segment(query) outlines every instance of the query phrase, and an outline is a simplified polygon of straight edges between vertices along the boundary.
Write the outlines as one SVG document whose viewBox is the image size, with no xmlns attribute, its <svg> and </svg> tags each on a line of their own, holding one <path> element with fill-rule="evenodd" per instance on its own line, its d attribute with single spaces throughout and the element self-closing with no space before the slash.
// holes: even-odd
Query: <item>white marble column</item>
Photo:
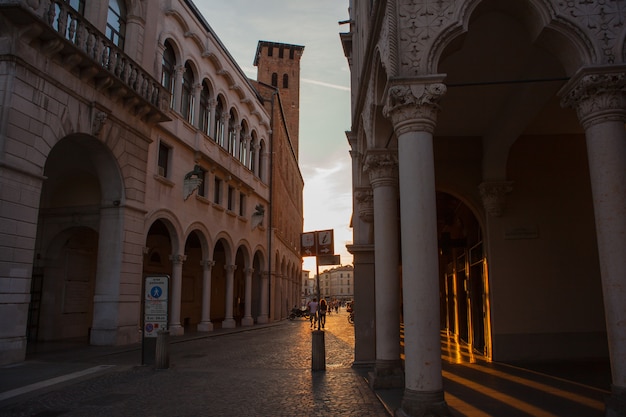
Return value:
<svg viewBox="0 0 626 417">
<path fill-rule="evenodd" d="M 202 302 L 201 321 L 198 325 L 198 331 L 207 332 L 213 331 L 214 327 L 211 321 L 210 315 L 211 303 L 212 267 L 215 265 L 215 261 L 210 260 L 208 261 L 202 261 L 201 263 L 203 270 Z"/>
<path fill-rule="evenodd" d="M 601 73 L 582 73 L 573 78 L 563 90 L 563 105 L 575 107 L 579 119 L 585 130 L 600 265 L 612 376 L 612 390 L 611 397 L 607 402 L 607 416 L 621 416 L 626 403 L 626 201 L 626 68 L 622 67 L 609 72 Z"/>
<path fill-rule="evenodd" d="M 242 326 L 250 326 L 254 324 L 254 321 L 251 314 L 252 294 L 252 276 L 254 269 L 250 268 L 246 268 L 244 272 L 245 272 L 245 311 L 244 316 L 242 320 Z"/>
<path fill-rule="evenodd" d="M 170 259 L 172 262 L 172 274 L 170 283 L 171 289 L 171 295 L 172 299 L 171 304 L 169 331 L 172 336 L 184 335 L 184 329 L 181 325 L 180 320 L 182 289 L 182 268 L 183 264 L 186 259 L 185 255 L 180 254 L 178 255 L 171 255 Z"/>
<path fill-rule="evenodd" d="M 225 303 L 226 309 L 225 314 L 225 318 L 222 323 L 222 328 L 236 328 L 236 323 L 233 317 L 233 306 L 234 284 L 234 273 L 237 267 L 236 265 L 225 265 L 226 275 L 226 298 Z"/>
<path fill-rule="evenodd" d="M 269 319 L 269 301 L 268 297 L 269 293 L 269 281 L 268 272 L 263 272 L 261 280 L 261 289 L 260 302 L 261 310 L 260 315 L 257 319 L 257 322 L 261 324 L 268 323 Z"/>
<path fill-rule="evenodd" d="M 374 149 L 367 152 L 364 169 L 368 173 L 373 193 L 374 237 L 375 257 L 375 298 L 376 336 L 376 359 L 374 371 L 370 375 L 370 385 L 373 389 L 399 387 L 404 386 L 404 374 L 401 367 L 400 330 L 400 299 L 398 229 L 397 215 L 398 211 L 398 161 L 395 152 Z"/>
<path fill-rule="evenodd" d="M 402 271 L 405 347 L 405 388 L 400 412 L 412 416 L 448 416 L 449 412 L 444 397 L 441 358 L 438 254 L 435 179 L 433 148 L 433 136 L 438 108 L 437 102 L 445 92 L 446 86 L 432 78 L 421 83 L 417 79 L 415 84 L 400 84 L 391 86 L 383 112 L 385 116 L 391 118 L 398 141 L 402 260 Z"/>
</svg>

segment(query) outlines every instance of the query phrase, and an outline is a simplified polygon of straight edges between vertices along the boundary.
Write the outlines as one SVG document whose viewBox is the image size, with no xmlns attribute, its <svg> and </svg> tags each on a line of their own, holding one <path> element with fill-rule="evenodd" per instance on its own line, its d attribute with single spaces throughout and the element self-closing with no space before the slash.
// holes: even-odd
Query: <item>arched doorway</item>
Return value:
<svg viewBox="0 0 626 417">
<path fill-rule="evenodd" d="M 41 192 L 31 287 L 31 302 L 29 306 L 28 331 L 29 348 L 36 341 L 65 340 L 69 339 L 89 344 L 94 323 L 117 322 L 117 317 L 108 317 L 111 313 L 106 309 L 97 309 L 93 302 L 98 287 L 110 289 L 109 296 L 114 297 L 119 289 L 112 280 L 116 278 L 103 273 L 101 277 L 96 275 L 103 262 L 113 263 L 113 269 L 119 267 L 118 260 L 101 260 L 99 253 L 105 250 L 100 243 L 102 227 L 108 228 L 107 239 L 113 239 L 122 235 L 115 220 L 124 197 L 122 179 L 116 160 L 108 148 L 93 137 L 82 135 L 72 135 L 61 140 L 50 150 L 44 168 L 45 178 Z M 102 209 L 116 213 L 106 218 L 101 216 Z"/>
<path fill-rule="evenodd" d="M 201 241 L 197 232 L 192 232 L 187 239 L 184 253 L 186 257 L 183 267 L 182 276 L 181 303 L 181 324 L 184 328 L 186 333 L 190 331 L 195 331 L 202 318 L 202 298 L 203 272 L 201 263 L 203 258 Z"/>
<path fill-rule="evenodd" d="M 489 356 L 491 351 L 490 320 L 488 282 L 486 263 L 483 248 L 483 234 L 479 222 L 467 205 L 452 195 L 444 192 L 437 192 L 437 217 L 439 246 L 441 310 L 442 327 L 468 344 L 476 352 Z"/>
</svg>

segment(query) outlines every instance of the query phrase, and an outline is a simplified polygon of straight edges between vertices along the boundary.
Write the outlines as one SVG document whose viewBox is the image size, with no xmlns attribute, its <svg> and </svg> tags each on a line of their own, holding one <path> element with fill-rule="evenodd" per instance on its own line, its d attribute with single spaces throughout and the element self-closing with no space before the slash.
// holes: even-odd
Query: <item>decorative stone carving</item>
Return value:
<svg viewBox="0 0 626 417">
<path fill-rule="evenodd" d="M 553 0 L 553 5 L 560 15 L 574 22 L 579 28 L 587 33 L 590 37 L 595 39 L 595 43 L 601 50 L 600 63 L 605 64 L 612 64 L 616 62 L 616 57 L 619 53 L 618 48 L 620 44 L 621 35 L 626 19 L 626 2 L 622 1 L 609 0 L 595 1 Z"/>
<path fill-rule="evenodd" d="M 424 83 L 392 86 L 389 90 L 387 98 L 387 102 L 383 109 L 383 115 L 391 119 L 398 136 L 408 130 L 425 130 L 433 134 L 436 123 L 436 119 L 439 108 L 438 102 L 447 90 L 445 84 L 438 82 Z"/>
<path fill-rule="evenodd" d="M 365 187 L 360 187 L 355 189 L 354 193 L 355 199 L 358 205 L 358 210 L 359 218 L 363 221 L 367 223 L 373 223 L 374 218 L 373 201 L 373 192 L 371 188 Z"/>
<path fill-rule="evenodd" d="M 173 265 L 174 264 L 183 264 L 186 260 L 187 256 L 182 254 L 174 254 L 169 257 Z"/>
<path fill-rule="evenodd" d="M 586 74 L 579 78 L 562 98 L 562 105 L 565 107 L 572 107 L 576 109 L 581 124 L 587 129 L 588 127 L 601 122 L 613 120 L 626 121 L 626 71 L 621 72 L 594 74 Z"/>
<path fill-rule="evenodd" d="M 95 111 L 94 114 L 92 122 L 92 135 L 98 138 L 107 120 L 108 116 L 105 112 L 99 112 Z"/>
<path fill-rule="evenodd" d="M 426 74 L 428 70 L 425 64 L 426 55 L 441 31 L 453 22 L 455 5 L 455 0 L 412 0 L 398 2 L 397 14 L 398 18 L 397 26 L 398 36 L 397 34 L 400 66 L 400 75 L 407 76 L 413 76 Z"/>
<path fill-rule="evenodd" d="M 488 214 L 495 217 L 499 217 L 503 214 L 506 200 L 506 194 L 512 191 L 512 182 L 503 181 L 501 182 L 484 182 L 479 185 L 479 191 L 482 199 L 483 205 Z"/>
<path fill-rule="evenodd" d="M 387 150 L 369 150 L 365 158 L 365 163 L 362 170 L 369 175 L 370 181 L 373 188 L 383 185 L 388 185 L 397 186 L 398 170 L 398 158 L 395 153 Z"/>
</svg>

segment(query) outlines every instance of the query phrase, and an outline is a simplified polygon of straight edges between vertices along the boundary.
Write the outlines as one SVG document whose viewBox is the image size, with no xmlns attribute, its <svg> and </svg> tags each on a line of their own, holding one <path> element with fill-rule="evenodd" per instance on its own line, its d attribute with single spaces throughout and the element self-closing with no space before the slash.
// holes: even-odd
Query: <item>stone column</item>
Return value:
<svg viewBox="0 0 626 417">
<path fill-rule="evenodd" d="M 210 319 L 211 299 L 211 284 L 212 286 L 211 278 L 212 268 L 215 264 L 215 261 L 210 260 L 208 261 L 202 261 L 201 263 L 203 270 L 202 304 L 201 321 L 198 325 L 198 331 L 208 332 L 213 331 L 214 327 Z"/>
<path fill-rule="evenodd" d="M 120 304 L 120 280 L 122 267 L 123 224 L 123 210 L 117 207 L 101 208 L 100 215 L 98 254 L 96 277 L 96 284 L 94 298 L 94 308 L 92 324 L 92 329 L 90 333 L 90 343 L 94 345 L 116 345 Z"/>
<path fill-rule="evenodd" d="M 244 155 L 240 155 L 240 160 L 245 167 L 249 167 L 250 166 L 249 162 L 250 156 L 250 145 L 252 137 L 250 134 L 246 134 L 243 139 Z"/>
<path fill-rule="evenodd" d="M 215 122 L 214 124 L 215 118 L 215 112 L 217 104 L 217 100 L 213 98 L 211 98 L 208 103 L 210 115 L 207 128 L 208 132 L 206 132 L 209 136 L 215 140 Z"/>
<path fill-rule="evenodd" d="M 178 65 L 175 69 L 174 90 L 172 102 L 172 108 L 176 111 L 180 113 L 181 111 L 181 94 L 183 78 L 183 75 L 185 71 L 185 67 L 182 65 Z"/>
<path fill-rule="evenodd" d="M 626 407 L 626 321 L 626 132 L 624 126 L 626 122 L 626 69 L 622 66 L 612 72 L 598 73 L 589 73 L 583 72 L 572 79 L 562 91 L 564 105 L 574 107 L 585 131 L 600 265 L 612 376 L 612 390 L 611 397 L 607 402 L 607 416 L 622 416 Z"/>
<path fill-rule="evenodd" d="M 250 326 L 254 324 L 254 321 L 251 314 L 252 294 L 252 276 L 254 269 L 248 267 L 245 271 L 245 311 L 244 316 L 242 320 L 242 326 Z"/>
<path fill-rule="evenodd" d="M 193 85 L 193 96 L 190 110 L 191 118 L 190 123 L 194 125 L 195 127 L 199 128 L 200 126 L 201 97 L 202 87 L 202 83 Z"/>
<path fill-rule="evenodd" d="M 254 155 L 253 156 L 254 160 L 251 159 L 251 164 L 253 163 L 254 164 L 254 168 L 253 172 L 256 176 L 260 178 L 261 174 L 259 169 L 260 155 L 259 157 L 260 149 L 260 144 L 256 141 L 252 146 L 254 151 Z"/>
<path fill-rule="evenodd" d="M 229 149 L 228 149 L 230 154 L 232 155 L 237 159 L 239 159 L 239 151 L 240 147 L 241 135 L 240 133 L 242 128 L 241 125 L 236 125 L 233 130 L 232 134 L 233 136 L 233 140 L 231 144 L 230 132 L 229 135 L 229 146 L 228 144 Z M 231 148 L 232 145 L 232 150 Z"/>
<path fill-rule="evenodd" d="M 375 287 L 376 347 L 376 358 L 375 367 L 370 378 L 370 386 L 375 389 L 382 388 L 402 387 L 404 383 L 404 376 L 401 365 L 400 334 L 400 304 L 399 261 L 397 209 L 398 166 L 396 154 L 386 150 L 371 150 L 367 152 L 364 171 L 368 173 L 373 193 L 374 237 L 375 257 Z"/>
<path fill-rule="evenodd" d="M 445 86 L 433 77 L 425 80 L 410 84 L 399 84 L 391 86 L 383 112 L 392 121 L 398 141 L 402 260 L 402 271 L 405 347 L 405 388 L 400 412 L 412 416 L 450 416 L 444 397 L 441 361 L 438 256 L 435 178 L 433 147 L 433 136 L 438 108 L 437 103 L 446 90 Z"/>
<path fill-rule="evenodd" d="M 233 317 L 233 306 L 234 284 L 234 272 L 238 265 L 225 265 L 226 275 L 226 298 L 225 303 L 226 307 L 225 318 L 222 323 L 222 328 L 236 328 L 236 323 Z"/>
<path fill-rule="evenodd" d="M 225 109 L 220 117 L 221 125 L 221 130 L 215 132 L 215 136 L 214 138 L 221 147 L 225 148 L 225 144 L 228 139 L 227 138 L 229 134 L 228 125 L 230 118 L 228 113 Z"/>
<path fill-rule="evenodd" d="M 268 297 L 269 291 L 269 280 L 268 273 L 266 272 L 262 274 L 260 302 L 261 312 L 260 316 L 257 318 L 257 322 L 260 324 L 268 323 L 269 319 L 268 317 L 269 307 L 269 301 Z"/>
<path fill-rule="evenodd" d="M 180 320 L 182 289 L 182 267 L 187 256 L 179 254 L 180 255 L 171 255 L 170 258 L 172 262 L 172 275 L 170 284 L 171 286 L 171 295 L 172 299 L 171 304 L 170 319 L 170 323 L 169 327 L 170 335 L 174 336 L 183 335 L 184 333 L 184 329 L 181 325 Z"/>
</svg>

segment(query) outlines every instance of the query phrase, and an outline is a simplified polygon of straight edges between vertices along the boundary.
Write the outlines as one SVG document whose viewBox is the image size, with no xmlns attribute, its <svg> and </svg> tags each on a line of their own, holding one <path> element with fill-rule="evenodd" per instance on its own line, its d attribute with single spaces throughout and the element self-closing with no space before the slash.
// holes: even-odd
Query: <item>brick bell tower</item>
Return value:
<svg viewBox="0 0 626 417">
<path fill-rule="evenodd" d="M 254 64 L 257 68 L 257 81 L 278 88 L 280 95 L 290 140 L 297 157 L 299 148 L 299 106 L 300 84 L 300 60 L 305 46 L 263 41 L 259 41 L 255 57 Z"/>
</svg>

